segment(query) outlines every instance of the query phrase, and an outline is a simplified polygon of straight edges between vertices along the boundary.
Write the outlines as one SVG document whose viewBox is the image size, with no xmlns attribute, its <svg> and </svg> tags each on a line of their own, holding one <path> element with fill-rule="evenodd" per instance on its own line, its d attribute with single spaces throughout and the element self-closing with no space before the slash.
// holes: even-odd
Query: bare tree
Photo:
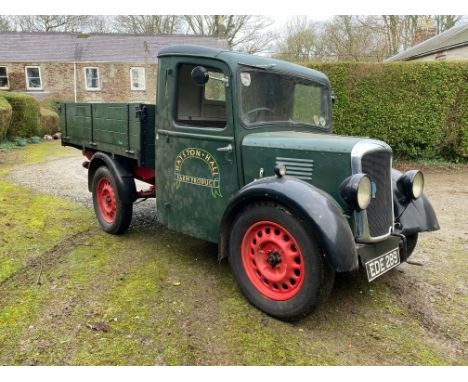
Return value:
<svg viewBox="0 0 468 382">
<path fill-rule="evenodd" d="M 279 40 L 276 48 L 278 53 L 277 57 L 285 60 L 298 62 L 308 60 L 312 58 L 316 55 L 319 48 L 319 41 L 317 27 L 307 16 L 295 16 L 287 21 L 282 35 Z"/>
<path fill-rule="evenodd" d="M 97 16 L 89 16 L 87 22 L 83 24 L 82 32 L 89 33 L 111 33 L 115 31 L 114 29 L 115 21 L 115 16 L 101 16 L 95 15 Z"/>
<path fill-rule="evenodd" d="M 29 15 L 25 16 L 14 16 L 16 26 L 20 31 L 35 32 L 75 32 L 80 31 L 89 20 L 90 16 L 72 15 Z"/>
<path fill-rule="evenodd" d="M 381 61 L 385 55 L 385 41 L 381 33 L 377 33 L 373 16 L 367 16 L 363 19 L 356 16 L 342 15 L 344 16 L 335 16 L 332 20 L 325 23 L 320 38 L 322 48 L 321 53 L 326 60 L 370 61 Z"/>
<path fill-rule="evenodd" d="M 437 15 L 433 17 L 436 25 L 436 29 L 438 34 L 443 32 L 453 27 L 458 22 L 462 19 L 463 16 L 459 15 Z"/>
<path fill-rule="evenodd" d="M 1 16 L 0 14 L 0 32 L 13 30 L 12 29 L 12 25 L 11 24 L 8 16 Z"/>
<path fill-rule="evenodd" d="M 126 16 L 122 15 L 117 17 L 116 15 L 114 28 L 117 32 L 140 34 L 173 34 L 181 31 L 182 16 L 172 15 L 132 15 Z"/>
<path fill-rule="evenodd" d="M 263 16 L 243 15 L 192 15 L 184 17 L 186 23 L 189 31 L 195 34 L 217 36 L 226 39 L 229 46 L 234 49 L 245 51 L 249 53 L 256 53 L 263 50 L 272 40 L 273 35 L 270 33 L 265 33 L 265 29 L 273 23 L 272 20 Z"/>
</svg>

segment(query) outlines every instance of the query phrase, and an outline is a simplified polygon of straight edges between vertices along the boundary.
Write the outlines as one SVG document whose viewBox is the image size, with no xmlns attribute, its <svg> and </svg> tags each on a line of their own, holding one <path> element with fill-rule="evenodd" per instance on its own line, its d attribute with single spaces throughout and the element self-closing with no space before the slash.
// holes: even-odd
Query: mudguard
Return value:
<svg viewBox="0 0 468 382">
<path fill-rule="evenodd" d="M 400 171 L 393 169 L 392 171 L 393 195 L 394 199 L 395 229 L 406 236 L 419 232 L 427 232 L 441 229 L 440 228 L 436 215 L 433 208 L 426 195 L 424 194 L 419 198 L 415 200 L 408 200 L 399 191 L 396 183 L 398 179 L 402 174 Z"/>
<path fill-rule="evenodd" d="M 134 176 L 131 170 L 122 162 L 106 153 L 100 152 L 96 152 L 92 157 L 88 169 L 88 190 L 92 192 L 92 185 L 94 174 L 98 167 L 105 165 L 112 173 L 117 184 L 119 197 L 125 204 L 133 203 L 137 198 L 137 193 L 135 185 Z"/>
<path fill-rule="evenodd" d="M 221 259 L 227 255 L 227 251 L 230 228 L 238 212 L 251 203 L 261 201 L 271 201 L 282 205 L 294 214 L 301 217 L 310 228 L 311 232 L 315 237 L 328 260 L 338 273 L 357 269 L 359 265 L 355 242 L 351 229 L 341 208 L 330 195 L 315 187 L 297 178 L 285 176 L 283 177 L 268 177 L 250 183 L 237 192 L 231 199 L 222 219 L 219 244 L 219 258 Z"/>
</svg>

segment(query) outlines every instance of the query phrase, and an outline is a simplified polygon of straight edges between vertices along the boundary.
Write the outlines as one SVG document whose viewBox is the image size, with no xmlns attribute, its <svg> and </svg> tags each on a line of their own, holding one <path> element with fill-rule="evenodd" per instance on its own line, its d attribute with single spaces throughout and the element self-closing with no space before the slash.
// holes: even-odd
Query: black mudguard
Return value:
<svg viewBox="0 0 468 382">
<path fill-rule="evenodd" d="M 280 178 L 276 177 L 263 178 L 250 183 L 237 192 L 231 199 L 222 219 L 219 244 L 219 259 L 226 257 L 228 244 L 230 228 L 237 214 L 248 204 L 261 201 L 272 201 L 284 206 L 292 213 L 302 218 L 309 227 L 328 260 L 338 273 L 355 270 L 359 265 L 355 242 L 351 229 L 341 208 L 330 195 L 315 187 L 297 178 L 285 176 Z"/>
<path fill-rule="evenodd" d="M 415 200 L 409 200 L 402 195 L 399 191 L 396 182 L 402 173 L 394 169 L 392 171 L 392 176 L 394 199 L 395 229 L 404 235 L 407 236 L 420 232 L 427 232 L 441 229 L 440 228 L 436 215 L 433 208 L 426 195 L 424 194 L 419 198 Z"/>
<path fill-rule="evenodd" d="M 113 158 L 108 154 L 101 152 L 96 152 L 92 157 L 88 169 L 88 188 L 91 193 L 92 189 L 92 185 L 94 174 L 98 167 L 104 165 L 109 168 L 116 181 L 118 190 L 119 197 L 125 204 L 133 203 L 137 198 L 137 193 L 133 173 L 123 161 L 119 161 L 117 158 Z"/>
</svg>

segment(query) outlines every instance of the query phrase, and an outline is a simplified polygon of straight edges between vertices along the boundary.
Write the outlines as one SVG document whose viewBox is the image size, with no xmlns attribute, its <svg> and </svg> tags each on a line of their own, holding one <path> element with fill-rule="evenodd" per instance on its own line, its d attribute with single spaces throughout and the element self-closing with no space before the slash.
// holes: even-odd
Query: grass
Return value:
<svg viewBox="0 0 468 382">
<path fill-rule="evenodd" d="M 248 304 L 237 288 L 226 263 L 218 264 L 216 247 L 206 242 L 171 232 L 158 225 L 150 228 L 134 229 L 119 237 L 108 235 L 99 230 L 91 211 L 83 207 L 10 184 L 2 180 L 0 184 L 0 314 L 0 364 L 11 365 L 300 365 L 402 364 L 425 365 L 466 364 L 466 357 L 445 351 L 445 347 L 436 341 L 418 317 L 384 282 L 367 283 L 360 275 L 344 275 L 339 277 L 329 301 L 309 317 L 297 323 L 285 323 L 267 316 Z M 15 163 L 37 163 L 69 152 L 55 143 L 42 143 L 11 151 L 4 157 L 0 169 L 2 175 L 12 171 Z M 463 329 L 457 314 L 452 323 L 457 334 Z M 97 331 L 90 328 L 97 323 L 106 323 L 108 331 Z M 395 272 L 383 278 L 397 276 Z"/>
</svg>

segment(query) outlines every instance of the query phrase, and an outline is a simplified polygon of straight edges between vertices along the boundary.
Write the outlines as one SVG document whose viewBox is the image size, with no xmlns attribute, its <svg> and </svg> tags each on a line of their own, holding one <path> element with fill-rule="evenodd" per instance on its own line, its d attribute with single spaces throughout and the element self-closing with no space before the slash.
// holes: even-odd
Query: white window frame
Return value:
<svg viewBox="0 0 468 382">
<path fill-rule="evenodd" d="M 141 66 L 139 67 L 131 67 L 130 70 L 130 79 L 131 91 L 146 91 L 146 72 L 145 67 L 141 67 Z M 143 87 L 139 88 L 135 88 L 133 85 L 132 76 L 132 70 L 134 70 L 135 69 L 142 69 L 143 71 L 143 77 L 144 79 L 143 83 Z"/>
<path fill-rule="evenodd" d="M 26 87 L 27 89 L 28 90 L 43 90 L 43 86 L 42 75 L 40 66 L 25 66 Z M 33 68 L 37 68 L 39 73 L 40 85 L 40 87 L 31 87 L 29 86 L 29 82 L 28 69 L 32 69 Z"/>
<path fill-rule="evenodd" d="M 5 68 L 5 72 L 7 83 L 7 85 L 5 86 L 0 86 L 0 89 L 9 89 L 9 84 L 10 86 L 8 72 L 8 67 L 4 65 L 0 65 L 0 68 Z"/>
<path fill-rule="evenodd" d="M 100 75 L 99 67 L 85 67 L 83 68 L 84 72 L 84 79 L 85 87 L 86 91 L 99 91 L 101 90 L 101 86 Z M 97 74 L 98 86 L 99 87 L 93 88 L 88 87 L 87 82 L 87 77 L 86 70 L 89 69 L 95 69 L 97 70 Z"/>
</svg>

